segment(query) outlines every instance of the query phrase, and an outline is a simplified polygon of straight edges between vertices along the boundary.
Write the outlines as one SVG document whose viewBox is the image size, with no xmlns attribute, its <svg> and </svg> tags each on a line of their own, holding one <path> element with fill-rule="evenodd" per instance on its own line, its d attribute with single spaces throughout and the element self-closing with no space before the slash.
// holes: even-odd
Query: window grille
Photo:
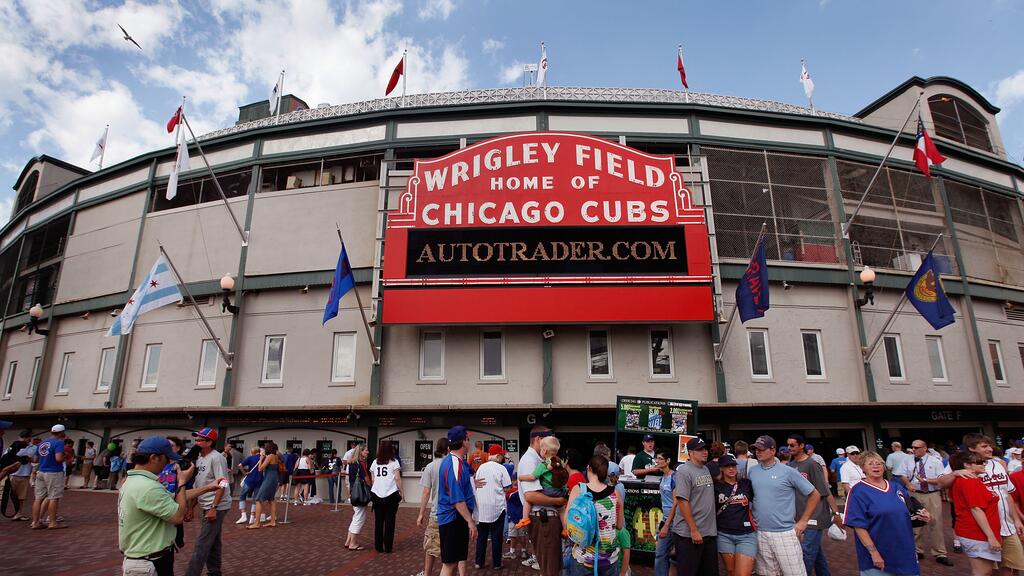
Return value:
<svg viewBox="0 0 1024 576">
<path fill-rule="evenodd" d="M 934 124 L 936 135 L 972 147 L 992 152 L 993 150 L 988 130 L 988 121 L 971 106 L 959 98 L 946 94 L 941 94 L 929 98 L 928 103 Z"/>
</svg>

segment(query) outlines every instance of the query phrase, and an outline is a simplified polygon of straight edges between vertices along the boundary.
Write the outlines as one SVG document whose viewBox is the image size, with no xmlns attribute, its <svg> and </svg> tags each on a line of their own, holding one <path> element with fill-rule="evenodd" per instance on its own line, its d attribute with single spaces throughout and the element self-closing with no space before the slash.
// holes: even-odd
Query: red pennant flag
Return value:
<svg viewBox="0 0 1024 576">
<path fill-rule="evenodd" d="M 915 164 L 920 171 L 930 178 L 930 166 L 940 164 L 947 159 L 939 152 L 925 129 L 919 115 L 917 137 L 917 141 L 913 156 Z"/>
<path fill-rule="evenodd" d="M 172 133 L 177 126 L 181 120 L 182 108 L 180 105 L 179 107 L 171 118 L 167 123 L 166 128 L 168 133 Z"/>
<path fill-rule="evenodd" d="M 404 56 L 397 65 L 394 70 L 392 74 L 386 89 L 385 96 L 388 96 L 396 87 L 400 77 L 404 74 Z"/>
<path fill-rule="evenodd" d="M 677 63 L 677 69 L 679 73 L 682 85 L 688 90 L 688 87 L 685 70 L 681 53 L 679 53 Z"/>
</svg>

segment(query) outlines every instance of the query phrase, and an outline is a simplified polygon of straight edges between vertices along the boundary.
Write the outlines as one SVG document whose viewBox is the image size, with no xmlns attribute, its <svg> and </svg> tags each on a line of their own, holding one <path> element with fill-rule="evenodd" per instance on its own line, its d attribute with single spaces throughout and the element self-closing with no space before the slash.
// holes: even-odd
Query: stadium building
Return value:
<svg viewBox="0 0 1024 576">
<path fill-rule="evenodd" d="M 154 433 L 183 434 L 209 424 L 230 442 L 341 450 L 354 441 L 395 440 L 408 476 L 422 467 L 424 445 L 458 422 L 519 452 L 533 423 L 551 424 L 568 445 L 613 440 L 616 395 L 694 400 L 699 403 L 698 429 L 709 439 L 751 440 L 761 433 L 802 432 L 823 453 L 848 444 L 873 446 L 918 435 L 940 443 L 980 429 L 1004 442 L 1023 436 L 1024 354 L 1024 169 L 1008 160 L 996 120 L 999 109 L 962 81 L 913 77 L 851 116 L 755 99 L 667 90 L 533 87 L 415 95 L 310 109 L 289 95 L 282 115 L 269 118 L 267 102 L 241 107 L 239 124 L 199 137 L 227 200 L 223 202 L 196 148 L 173 200 L 165 198 L 175 148 L 157 150 L 93 173 L 45 155 L 30 159 L 14 185 L 18 197 L 11 219 L 0 232 L 0 293 L 4 306 L 0 352 L 0 417 L 39 430 L 62 421 L 82 452 L 85 440 L 125 442 Z M 213 330 L 210 336 L 192 305 L 169 305 L 141 316 L 128 336 L 105 336 L 112 322 L 159 256 L 162 244 Z M 935 259 L 957 321 L 937 332 L 908 304 L 881 330 L 935 239 Z M 764 225 L 772 305 L 764 317 L 741 324 L 733 315 L 734 293 Z M 339 317 L 320 325 L 339 254 L 338 224 L 380 359 L 376 363 L 353 290 L 343 296 Z M 928 179 L 912 163 L 917 114 L 912 112 L 921 93 L 919 115 L 946 160 Z M 843 228 L 904 123 L 893 150 L 845 237 Z M 871 302 L 859 275 L 866 265 L 876 272 Z M 231 290 L 220 289 L 225 273 L 234 279 Z M 36 320 L 27 311 L 37 303 L 44 313 Z"/>
</svg>

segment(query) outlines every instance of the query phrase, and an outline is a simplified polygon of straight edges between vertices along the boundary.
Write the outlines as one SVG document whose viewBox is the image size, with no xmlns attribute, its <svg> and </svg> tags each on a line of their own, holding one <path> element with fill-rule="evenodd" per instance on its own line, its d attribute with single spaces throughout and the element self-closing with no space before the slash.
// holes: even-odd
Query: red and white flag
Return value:
<svg viewBox="0 0 1024 576">
<path fill-rule="evenodd" d="M 803 60 L 801 62 L 801 71 L 800 80 L 803 85 L 804 91 L 807 98 L 811 99 L 814 89 L 814 84 Z"/>
<path fill-rule="evenodd" d="M 937 149 L 924 127 L 922 120 L 919 115 L 918 124 L 916 145 L 913 156 L 914 161 L 918 169 L 930 178 L 930 166 L 940 164 L 946 160 Z"/>
<path fill-rule="evenodd" d="M 545 43 L 541 42 L 541 57 L 538 64 L 537 83 L 538 86 L 546 86 L 546 74 L 549 67 Z"/>
<path fill-rule="evenodd" d="M 190 164 L 187 146 L 187 136 L 183 131 L 180 132 L 175 161 L 171 169 L 166 192 L 166 196 L 167 200 L 173 200 L 176 196 L 179 173 L 190 170 Z"/>
<path fill-rule="evenodd" d="M 181 121 L 182 111 L 182 106 L 179 106 L 174 114 L 167 123 L 166 127 L 168 134 L 172 133 Z"/>
<path fill-rule="evenodd" d="M 681 82 L 684 88 L 688 90 L 688 85 L 682 55 L 681 45 L 678 52 L 677 66 L 678 74 L 679 72 Z"/>
<path fill-rule="evenodd" d="M 386 89 L 385 96 L 388 96 L 396 87 L 400 77 L 404 76 L 405 53 L 394 69 Z"/>
</svg>

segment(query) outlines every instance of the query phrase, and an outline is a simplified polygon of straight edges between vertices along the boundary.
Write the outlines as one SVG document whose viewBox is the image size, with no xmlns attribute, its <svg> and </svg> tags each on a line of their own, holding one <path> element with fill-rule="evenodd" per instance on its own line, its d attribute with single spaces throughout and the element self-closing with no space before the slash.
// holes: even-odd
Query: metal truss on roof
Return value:
<svg viewBox="0 0 1024 576">
<path fill-rule="evenodd" d="M 199 139 L 208 140 L 253 129 L 286 125 L 309 121 L 345 117 L 368 113 L 414 108 L 446 107 L 470 105 L 533 102 L 596 102 L 650 104 L 686 104 L 818 117 L 860 123 L 859 119 L 849 116 L 773 101 L 723 95 L 662 89 L 562 87 L 514 87 L 408 95 L 404 97 L 384 98 L 301 110 L 240 124 L 205 134 Z"/>
</svg>

